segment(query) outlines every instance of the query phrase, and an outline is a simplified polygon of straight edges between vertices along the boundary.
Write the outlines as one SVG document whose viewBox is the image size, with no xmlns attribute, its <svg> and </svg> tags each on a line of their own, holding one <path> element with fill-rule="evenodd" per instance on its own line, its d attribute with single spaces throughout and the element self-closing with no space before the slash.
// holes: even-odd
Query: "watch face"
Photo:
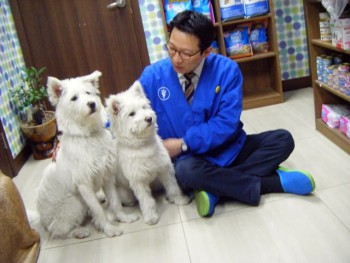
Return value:
<svg viewBox="0 0 350 263">
<path fill-rule="evenodd" d="M 181 146 L 182 151 L 185 152 L 189 149 L 188 148 L 187 145 L 183 142 Z"/>
</svg>

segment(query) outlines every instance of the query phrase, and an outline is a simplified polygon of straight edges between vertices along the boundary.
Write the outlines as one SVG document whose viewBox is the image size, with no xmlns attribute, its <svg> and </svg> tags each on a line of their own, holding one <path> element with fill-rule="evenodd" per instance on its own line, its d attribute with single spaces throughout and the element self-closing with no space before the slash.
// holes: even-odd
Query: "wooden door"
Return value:
<svg viewBox="0 0 350 263">
<path fill-rule="evenodd" d="M 0 121 L 0 170 L 6 175 L 10 177 L 12 177 L 16 176 L 22 167 L 24 162 L 27 160 L 30 155 L 30 148 L 28 144 L 17 156 L 14 160 L 13 158 L 9 148 L 2 123 Z"/>
<path fill-rule="evenodd" d="M 103 0 L 11 0 L 10 2 L 23 53 L 27 66 L 46 67 L 45 76 L 50 75 L 61 79 L 74 77 L 88 74 L 95 70 L 100 70 L 102 74 L 100 85 L 102 97 L 106 97 L 110 94 L 114 94 L 127 88 L 137 79 L 145 66 L 149 64 L 149 60 L 139 8 L 137 0 L 125 0 L 125 7 L 109 9 L 106 6 L 119 1 Z"/>
<path fill-rule="evenodd" d="M 9 0 L 23 55 L 27 66 L 43 67 L 47 68 L 44 74 L 44 83 L 46 83 L 46 77 L 50 75 L 61 79 L 74 77 L 88 74 L 95 70 L 100 70 L 102 74 L 100 85 L 102 98 L 126 89 L 138 78 L 144 67 L 150 63 L 139 9 L 138 0 L 125 0 L 125 7 L 121 8 L 108 9 L 107 6 L 115 2 L 110 0 Z M 0 168 L 11 176 L 15 176 L 28 158 L 30 152 L 29 147 L 25 147 L 19 155 L 13 160 L 8 150 L 2 147 L 0 151 Z"/>
<path fill-rule="evenodd" d="M 14 175 L 13 169 L 12 169 L 10 160 L 11 160 L 8 155 L 9 153 L 8 146 L 6 140 L 5 135 L 3 132 L 2 126 L 1 124 L 0 131 L 0 170 L 6 175 L 10 177 L 13 177 Z"/>
</svg>

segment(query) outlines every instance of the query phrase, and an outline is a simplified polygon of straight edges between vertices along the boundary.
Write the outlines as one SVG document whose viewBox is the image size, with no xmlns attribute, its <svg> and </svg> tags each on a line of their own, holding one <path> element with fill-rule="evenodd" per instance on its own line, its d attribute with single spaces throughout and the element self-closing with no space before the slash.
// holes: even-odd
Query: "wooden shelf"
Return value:
<svg viewBox="0 0 350 263">
<path fill-rule="evenodd" d="M 325 48 L 331 50 L 332 50 L 346 54 L 349 54 L 350 56 L 350 50 L 346 50 L 338 48 L 332 45 L 331 43 L 319 40 L 320 39 L 313 39 L 312 38 L 311 43 L 314 45 Z"/>
<path fill-rule="evenodd" d="M 233 59 L 238 63 L 242 63 L 247 62 L 258 60 L 259 60 L 267 58 L 275 57 L 276 55 L 276 53 L 271 51 L 269 52 L 257 54 L 252 55 L 254 56 L 246 57 L 237 59 Z"/>
<path fill-rule="evenodd" d="M 228 30 L 236 25 L 248 22 L 258 21 L 264 19 L 268 19 L 267 34 L 269 51 L 265 53 L 254 54 L 253 56 L 234 59 L 239 65 L 243 76 L 243 101 L 244 109 L 249 109 L 283 102 L 283 95 L 281 75 L 279 60 L 277 39 L 275 25 L 275 21 L 273 1 L 269 1 L 269 7 L 270 13 L 265 15 L 257 16 L 249 18 L 242 18 L 222 21 L 220 15 L 220 0 L 212 0 L 214 12 L 216 19 L 217 41 L 222 55 L 227 56 L 224 40 L 224 32 Z"/>
<path fill-rule="evenodd" d="M 350 105 L 350 97 L 339 91 L 330 87 L 324 83 L 317 80 L 317 65 L 316 60 L 317 56 L 326 55 L 330 55 L 334 53 L 342 55 L 344 62 L 350 62 L 350 50 L 345 50 L 337 48 L 330 43 L 326 42 L 320 40 L 319 15 L 320 12 L 327 12 L 320 1 L 312 0 L 304 0 L 304 4 L 308 36 L 309 50 L 309 56 L 311 76 L 313 80 L 314 101 L 315 109 L 315 119 L 316 129 L 342 149 L 346 152 L 350 154 L 350 139 L 348 138 L 337 129 L 333 129 L 329 127 L 321 120 L 322 108 L 322 104 L 346 104 Z"/>
<path fill-rule="evenodd" d="M 264 19 L 270 19 L 271 17 L 271 15 L 269 14 L 267 15 L 257 16 L 249 18 L 245 18 L 232 20 L 222 21 L 222 26 L 228 26 L 232 25 L 245 23 L 248 22 L 258 21 Z"/>
<path fill-rule="evenodd" d="M 261 93 L 259 94 L 253 94 L 244 96 L 243 102 L 243 106 L 244 110 L 253 108 L 266 106 L 283 102 L 283 96 L 279 93 L 271 89 L 270 91 Z"/>
<path fill-rule="evenodd" d="M 350 102 L 350 96 L 347 95 L 339 91 L 334 89 L 323 83 L 317 80 L 315 82 L 319 87 L 324 89 L 343 99 L 348 102 Z"/>
<path fill-rule="evenodd" d="M 316 119 L 316 129 L 333 142 L 339 147 L 349 154 L 350 154 L 350 139 L 348 138 L 337 129 L 334 129 L 329 127 L 320 119 Z"/>
</svg>

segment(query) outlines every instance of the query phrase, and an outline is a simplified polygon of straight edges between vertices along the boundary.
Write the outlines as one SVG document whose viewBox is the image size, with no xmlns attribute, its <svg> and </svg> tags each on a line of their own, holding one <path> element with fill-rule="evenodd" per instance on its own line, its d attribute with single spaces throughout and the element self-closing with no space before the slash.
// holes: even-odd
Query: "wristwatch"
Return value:
<svg viewBox="0 0 350 263">
<path fill-rule="evenodd" d="M 182 153 L 185 153 L 189 151 L 187 150 L 189 150 L 187 145 L 184 140 L 185 139 L 182 139 L 181 148 Z"/>
</svg>

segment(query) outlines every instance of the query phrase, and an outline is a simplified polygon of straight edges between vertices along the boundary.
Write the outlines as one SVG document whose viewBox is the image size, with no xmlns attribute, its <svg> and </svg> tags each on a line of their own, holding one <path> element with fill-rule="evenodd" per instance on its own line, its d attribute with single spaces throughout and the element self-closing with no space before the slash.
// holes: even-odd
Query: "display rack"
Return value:
<svg viewBox="0 0 350 263">
<path fill-rule="evenodd" d="M 343 61 L 350 62 L 350 50 L 343 50 L 337 48 L 328 42 L 320 41 L 319 12 L 327 12 L 320 1 L 312 0 L 304 0 L 304 4 L 308 37 L 309 51 L 310 69 L 311 71 L 312 85 L 314 93 L 315 121 L 316 129 L 329 139 L 332 141 L 345 151 L 350 154 L 350 139 L 348 138 L 337 129 L 330 128 L 321 120 L 322 104 L 350 104 L 350 97 L 339 91 L 317 80 L 317 67 L 316 60 L 317 56 L 326 55 L 340 55 L 343 57 Z"/>
<path fill-rule="evenodd" d="M 253 56 L 236 59 L 234 59 L 239 65 L 243 75 L 243 105 L 244 109 L 248 109 L 260 107 L 283 102 L 283 93 L 278 49 L 275 25 L 274 10 L 272 0 L 269 1 L 269 14 L 245 19 L 246 18 L 226 21 L 221 20 L 219 0 L 212 0 L 215 18 L 214 26 L 217 33 L 217 40 L 220 54 L 227 56 L 224 40 L 224 32 L 235 25 L 236 25 L 266 18 L 268 21 L 267 33 L 268 43 L 268 52 L 264 53 L 254 54 Z M 160 0 L 161 7 L 163 4 L 161 0 Z"/>
</svg>

